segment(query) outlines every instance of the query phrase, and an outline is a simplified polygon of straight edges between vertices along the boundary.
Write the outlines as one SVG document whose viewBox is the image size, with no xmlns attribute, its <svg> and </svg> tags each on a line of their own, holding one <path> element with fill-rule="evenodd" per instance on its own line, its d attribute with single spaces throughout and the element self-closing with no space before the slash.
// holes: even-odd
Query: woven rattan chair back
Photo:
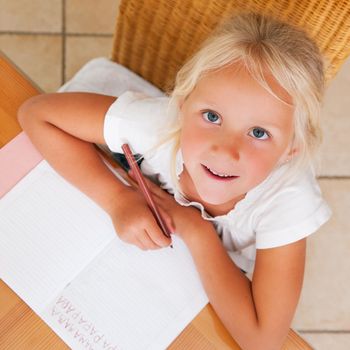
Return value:
<svg viewBox="0 0 350 350">
<path fill-rule="evenodd" d="M 176 73 L 186 60 L 199 46 L 221 19 L 232 14 L 247 11 L 253 11 L 275 17 L 302 28 L 315 40 L 326 59 L 326 79 L 328 80 L 334 76 L 343 62 L 350 53 L 350 0 L 302 0 L 298 1 L 290 0 L 194 0 L 121 0 L 114 38 L 113 50 L 111 59 L 123 65 L 163 90 L 168 90 L 172 88 Z"/>
</svg>

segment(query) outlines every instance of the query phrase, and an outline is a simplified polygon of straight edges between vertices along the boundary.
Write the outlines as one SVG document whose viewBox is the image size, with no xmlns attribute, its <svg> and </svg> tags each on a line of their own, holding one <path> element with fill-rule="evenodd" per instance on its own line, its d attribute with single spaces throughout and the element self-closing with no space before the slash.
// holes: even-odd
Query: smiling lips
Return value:
<svg viewBox="0 0 350 350">
<path fill-rule="evenodd" d="M 223 174 L 218 173 L 206 166 L 202 164 L 201 164 L 206 173 L 212 178 L 213 178 L 220 181 L 231 181 L 234 179 L 238 178 L 238 176 Z"/>
</svg>

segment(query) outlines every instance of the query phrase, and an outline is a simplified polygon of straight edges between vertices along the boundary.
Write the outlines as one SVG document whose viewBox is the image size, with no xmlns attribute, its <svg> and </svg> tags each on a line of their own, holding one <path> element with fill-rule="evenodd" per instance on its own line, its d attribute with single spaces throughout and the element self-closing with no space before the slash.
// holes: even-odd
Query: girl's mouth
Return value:
<svg viewBox="0 0 350 350">
<path fill-rule="evenodd" d="M 220 181 L 231 181 L 237 178 L 238 178 L 238 176 L 232 175 L 230 175 L 218 173 L 206 166 L 202 164 L 201 164 L 203 168 L 207 175 L 211 176 L 210 177 Z"/>
</svg>

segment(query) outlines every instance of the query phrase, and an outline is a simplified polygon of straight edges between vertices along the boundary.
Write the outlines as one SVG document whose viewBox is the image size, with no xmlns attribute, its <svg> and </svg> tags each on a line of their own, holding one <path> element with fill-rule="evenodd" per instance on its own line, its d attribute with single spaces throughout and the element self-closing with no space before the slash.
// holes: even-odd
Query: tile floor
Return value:
<svg viewBox="0 0 350 350">
<path fill-rule="evenodd" d="M 328 88 L 323 110 L 324 142 L 321 152 L 321 166 L 318 172 L 321 188 L 334 213 L 332 219 L 309 239 L 308 261 L 303 292 L 293 325 L 317 350 L 350 350 L 350 265 L 350 224 L 347 216 L 350 206 L 350 139 L 347 134 L 350 130 L 350 60 L 349 58 Z M 92 58 L 102 56 L 108 57 L 110 53 L 117 9 L 119 1 L 115 0 L 49 0 L 0 0 L 0 48 L 6 55 L 46 92 L 54 91 L 73 75 L 86 62 Z M 95 16 L 101 12 L 104 16 Z"/>
</svg>

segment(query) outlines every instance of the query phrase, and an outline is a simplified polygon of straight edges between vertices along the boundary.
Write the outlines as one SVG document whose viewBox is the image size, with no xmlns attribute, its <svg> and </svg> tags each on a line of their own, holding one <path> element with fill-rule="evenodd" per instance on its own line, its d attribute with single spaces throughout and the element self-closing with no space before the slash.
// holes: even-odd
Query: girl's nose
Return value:
<svg viewBox="0 0 350 350">
<path fill-rule="evenodd" d="M 227 136 L 229 137 L 220 136 L 212 145 L 212 151 L 216 153 L 219 156 L 223 158 L 227 158 L 228 161 L 237 161 L 241 158 L 242 148 L 242 143 L 240 139 L 239 141 L 239 138 L 232 135 Z"/>
</svg>

